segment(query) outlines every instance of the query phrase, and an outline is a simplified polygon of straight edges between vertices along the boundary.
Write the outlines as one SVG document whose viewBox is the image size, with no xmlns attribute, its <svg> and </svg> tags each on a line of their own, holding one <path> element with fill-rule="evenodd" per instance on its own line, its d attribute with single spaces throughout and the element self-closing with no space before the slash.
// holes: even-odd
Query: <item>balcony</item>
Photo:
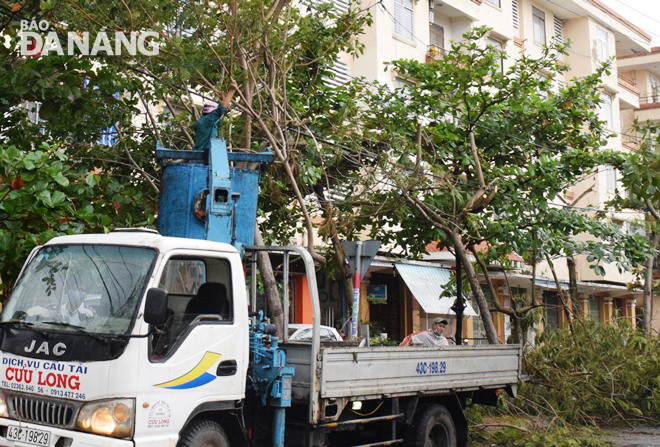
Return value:
<svg viewBox="0 0 660 447">
<path fill-rule="evenodd" d="M 640 97 L 639 100 L 640 106 L 643 105 L 652 105 L 656 104 L 656 106 L 660 106 L 660 93 L 656 93 L 656 94 L 649 95 Z"/>
<path fill-rule="evenodd" d="M 635 111 L 635 117 L 642 121 L 642 122 L 647 120 L 656 121 L 660 121 L 660 92 L 656 92 L 658 93 L 639 97 L 639 107 Z"/>
<path fill-rule="evenodd" d="M 447 50 L 438 46 L 434 45 L 429 45 L 427 49 L 426 58 L 426 62 L 429 63 L 435 60 L 439 60 L 440 59 L 445 55 L 447 54 Z"/>
<path fill-rule="evenodd" d="M 618 86 L 620 87 L 620 92 L 619 97 L 621 109 L 636 109 L 639 107 L 640 101 L 639 97 L 640 93 L 637 87 L 635 79 L 627 74 L 619 72 L 617 75 Z"/>
<path fill-rule="evenodd" d="M 638 96 L 640 95 L 639 91 L 636 86 L 636 82 L 634 78 L 626 74 L 620 72 L 617 74 L 618 78 L 618 85 L 623 88 Z"/>
</svg>

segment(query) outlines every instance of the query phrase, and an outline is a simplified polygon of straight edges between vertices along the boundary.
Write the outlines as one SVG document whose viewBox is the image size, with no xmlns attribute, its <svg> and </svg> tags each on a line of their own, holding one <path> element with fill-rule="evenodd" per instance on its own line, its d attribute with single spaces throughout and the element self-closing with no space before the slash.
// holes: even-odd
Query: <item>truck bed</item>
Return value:
<svg viewBox="0 0 660 447">
<path fill-rule="evenodd" d="M 313 405 L 324 399 L 366 400 L 387 397 L 436 394 L 502 387 L 516 384 L 520 378 L 520 347 L 516 345 L 458 346 L 440 347 L 373 347 L 369 348 L 321 346 L 318 360 L 315 395 L 310 399 L 310 379 L 311 343 L 286 342 L 281 345 L 287 350 L 289 364 L 295 367 L 296 374 L 293 380 L 293 396 L 295 401 L 309 401 Z"/>
</svg>

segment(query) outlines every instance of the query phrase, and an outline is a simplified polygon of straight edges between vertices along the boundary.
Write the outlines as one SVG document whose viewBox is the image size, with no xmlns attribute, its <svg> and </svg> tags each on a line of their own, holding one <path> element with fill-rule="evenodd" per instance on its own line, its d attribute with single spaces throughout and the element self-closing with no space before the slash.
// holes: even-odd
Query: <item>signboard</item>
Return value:
<svg viewBox="0 0 660 447">
<path fill-rule="evenodd" d="M 381 244 L 381 241 L 360 241 L 360 261 L 359 263 L 360 269 L 359 273 L 360 277 L 364 277 Z M 356 269 L 356 265 L 357 243 L 354 241 L 342 241 L 341 243 L 346 259 L 354 272 Z"/>
<path fill-rule="evenodd" d="M 387 304 L 387 285 L 383 284 L 371 284 L 368 286 L 367 297 L 368 301 L 374 304 Z"/>
</svg>

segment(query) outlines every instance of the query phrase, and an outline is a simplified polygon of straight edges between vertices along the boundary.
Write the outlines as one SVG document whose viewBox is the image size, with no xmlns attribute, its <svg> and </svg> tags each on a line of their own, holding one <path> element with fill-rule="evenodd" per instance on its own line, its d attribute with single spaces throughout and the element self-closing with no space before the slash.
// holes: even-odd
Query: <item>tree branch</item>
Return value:
<svg viewBox="0 0 660 447">
<path fill-rule="evenodd" d="M 655 219 L 660 221 L 660 214 L 655 208 L 651 202 L 650 199 L 646 198 L 645 201 L 645 203 L 650 212 Z"/>
</svg>

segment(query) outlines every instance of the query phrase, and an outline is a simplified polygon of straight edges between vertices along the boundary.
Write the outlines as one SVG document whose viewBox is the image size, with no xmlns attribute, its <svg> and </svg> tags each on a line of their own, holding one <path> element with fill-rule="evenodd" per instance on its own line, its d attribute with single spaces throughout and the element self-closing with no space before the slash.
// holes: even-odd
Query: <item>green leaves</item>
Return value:
<svg viewBox="0 0 660 447">
<path fill-rule="evenodd" d="M 660 395 L 657 391 L 658 372 L 660 368 L 660 338 L 653 336 L 648 338 L 624 321 L 607 325 L 582 320 L 575 323 L 572 335 L 566 328 L 556 333 L 544 332 L 542 342 L 526 355 L 524 365 L 530 379 L 519 391 L 535 405 L 534 414 L 543 408 L 551 415 L 553 410 L 568 422 L 590 424 L 601 421 L 611 422 L 638 419 L 657 420 L 660 416 Z"/>
<path fill-rule="evenodd" d="M 57 235 L 106 230 L 109 226 L 120 225 L 135 221 L 131 214 L 139 215 L 135 209 L 145 210 L 145 203 L 132 204 L 130 199 L 124 197 L 131 190 L 106 173 L 88 174 L 85 167 L 68 160 L 61 148 L 40 144 L 40 150 L 22 151 L 13 146 L 0 146 L 0 264 L 1 280 L 4 286 L 0 294 L 1 299 L 9 291 L 26 256 L 33 247 L 44 243 Z M 105 204 L 106 197 L 111 197 L 120 196 L 125 210 L 117 210 L 114 206 Z M 143 223 L 153 223 L 153 217 Z"/>
</svg>

